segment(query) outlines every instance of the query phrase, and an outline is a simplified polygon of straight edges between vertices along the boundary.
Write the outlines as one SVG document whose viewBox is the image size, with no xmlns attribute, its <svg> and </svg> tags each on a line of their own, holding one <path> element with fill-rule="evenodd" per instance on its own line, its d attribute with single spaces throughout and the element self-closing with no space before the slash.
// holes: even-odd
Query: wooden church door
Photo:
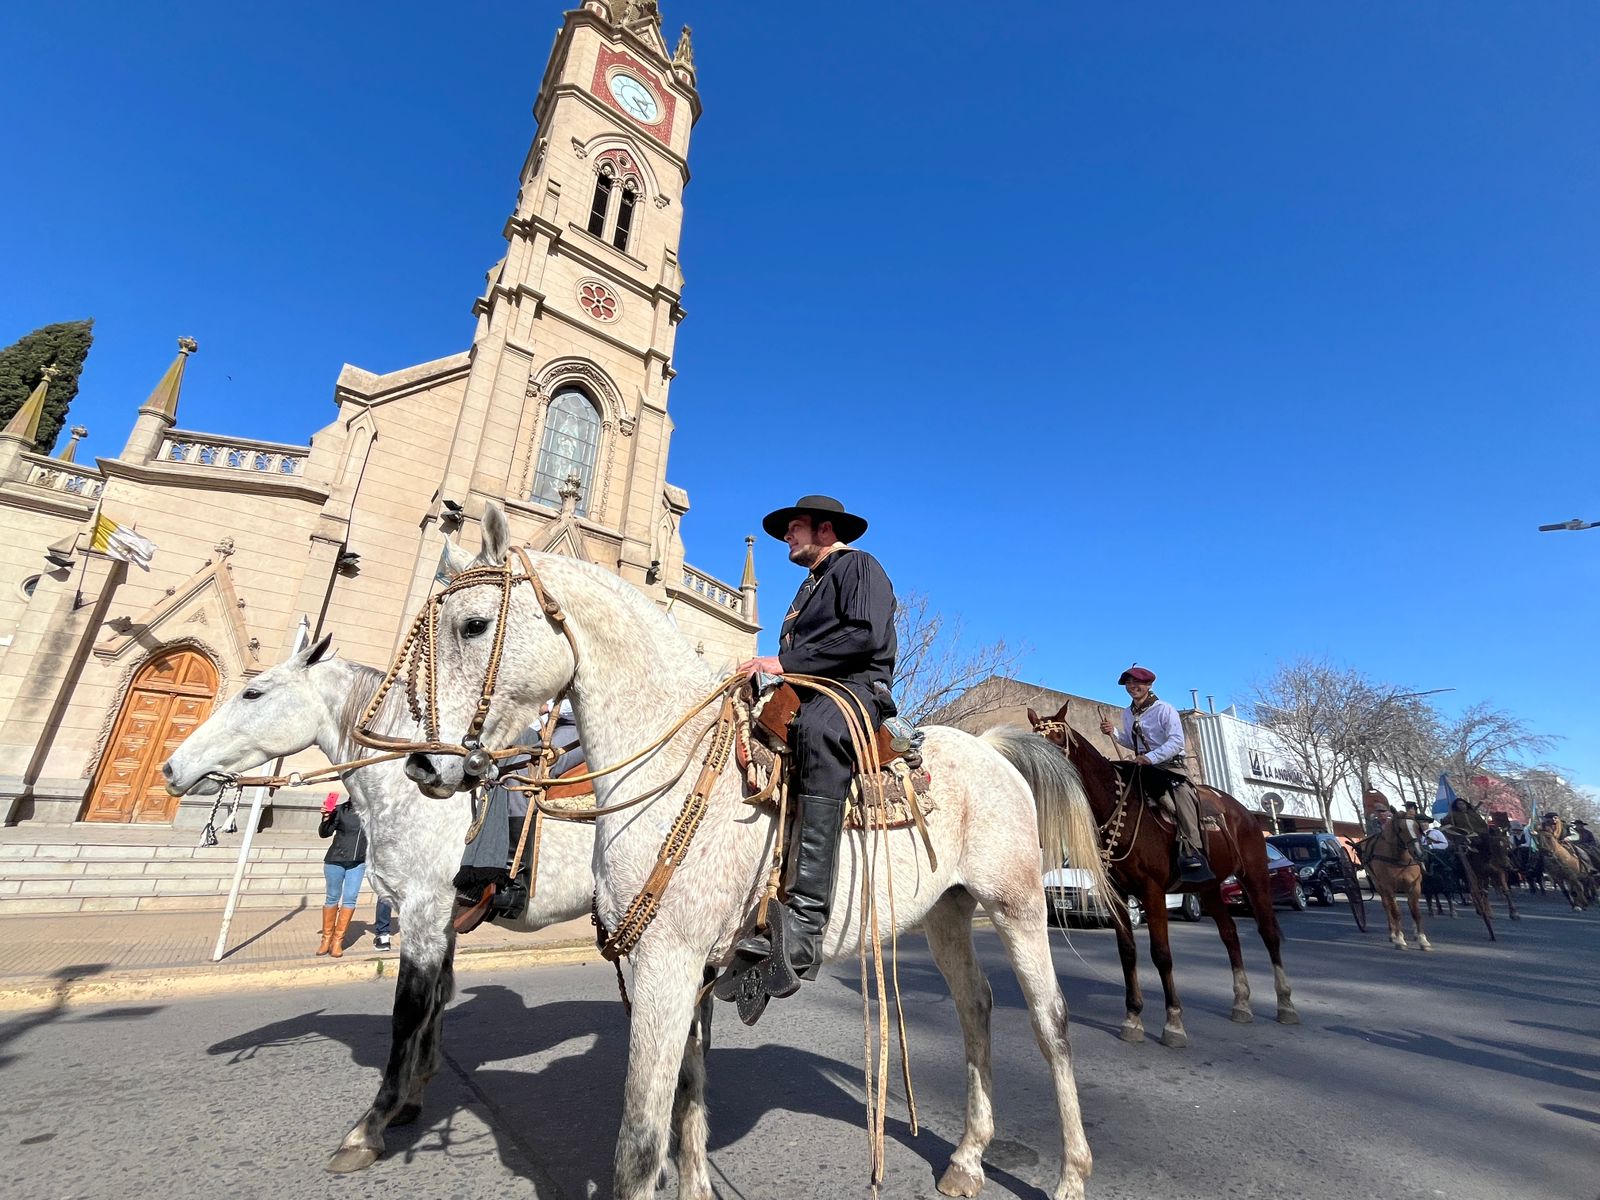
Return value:
<svg viewBox="0 0 1600 1200">
<path fill-rule="evenodd" d="M 132 682 L 98 769 L 84 819 L 93 822 L 171 823 L 177 811 L 179 798 L 168 795 L 159 769 L 180 743 L 208 716 L 216 700 L 217 672 L 207 657 L 194 649 L 173 649 L 156 655 L 142 667 Z"/>
</svg>

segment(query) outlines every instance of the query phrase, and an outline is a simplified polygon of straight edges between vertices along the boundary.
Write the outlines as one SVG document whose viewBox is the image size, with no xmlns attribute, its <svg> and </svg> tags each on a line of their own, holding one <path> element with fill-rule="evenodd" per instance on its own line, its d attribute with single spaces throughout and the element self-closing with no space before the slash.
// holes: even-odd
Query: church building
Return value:
<svg viewBox="0 0 1600 1200">
<path fill-rule="evenodd" d="M 517 540 L 612 569 L 667 609 L 683 636 L 715 665 L 754 654 L 758 614 L 750 538 L 738 587 L 687 564 L 681 529 L 690 498 L 667 479 L 674 338 L 684 314 L 679 249 L 691 132 L 701 110 L 689 29 L 669 51 L 654 0 L 591 0 L 564 16 L 534 106 L 537 127 L 504 230 L 507 247 L 475 303 L 472 343 L 462 351 L 381 374 L 346 365 L 334 385 L 335 415 L 302 446 L 182 428 L 184 363 L 199 348 L 188 336 L 133 420 L 124 451 L 91 465 L 74 461 L 79 431 L 55 458 L 31 451 L 48 377 L 0 435 L 0 772 L 0 810 L 7 824 L 94 822 L 199 826 L 212 802 L 167 796 L 159 766 L 220 699 L 291 653 L 301 639 L 331 632 L 339 655 L 384 668 L 432 588 L 446 537 L 475 549 L 486 501 L 503 503 Z M 133 529 L 156 546 L 148 571 L 94 547 L 97 517 Z M 272 819 L 279 829 L 311 826 L 325 788 L 278 793 Z"/>
</svg>

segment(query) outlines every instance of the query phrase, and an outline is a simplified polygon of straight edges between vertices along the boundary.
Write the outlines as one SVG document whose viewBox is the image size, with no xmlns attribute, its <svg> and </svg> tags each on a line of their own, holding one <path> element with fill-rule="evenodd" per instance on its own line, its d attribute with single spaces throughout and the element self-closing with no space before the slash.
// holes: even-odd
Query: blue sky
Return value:
<svg viewBox="0 0 1600 1200">
<path fill-rule="evenodd" d="M 761 514 L 807 491 L 833 492 L 873 520 L 866 540 L 899 585 L 964 618 L 971 639 L 1026 642 L 1025 678 L 1107 698 L 1129 660 L 1152 665 L 1168 698 L 1239 698 L 1281 658 L 1324 653 L 1407 688 L 1455 687 L 1444 707 L 1486 699 L 1565 739 L 1552 757 L 1600 785 L 1600 653 L 1583 623 L 1600 580 L 1600 533 L 1537 534 L 1538 523 L 1600 513 L 1593 468 L 1599 374 L 1599 8 L 1587 3 L 813 4 L 674 3 L 666 24 L 693 24 L 705 114 L 694 135 L 682 254 L 689 316 L 678 338 L 672 479 L 690 491 L 690 560 L 732 580 Z M 499 257 L 558 4 L 253 5 L 178 16 L 162 5 L 11 5 L 0 22 L 10 55 L 0 105 L 8 182 L 0 196 L 0 344 L 50 321 L 93 315 L 98 336 L 72 417 L 90 426 L 89 454 L 113 454 L 182 333 L 196 336 L 181 425 L 300 442 L 332 416 L 332 383 L 344 361 L 383 372 L 466 348 L 483 271 Z M 799 580 L 773 542 L 757 561 L 771 618 Z"/>
</svg>

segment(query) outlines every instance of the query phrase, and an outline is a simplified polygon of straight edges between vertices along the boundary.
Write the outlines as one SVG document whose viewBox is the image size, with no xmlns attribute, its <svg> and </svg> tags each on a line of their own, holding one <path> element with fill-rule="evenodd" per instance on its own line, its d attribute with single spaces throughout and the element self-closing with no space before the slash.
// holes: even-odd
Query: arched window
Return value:
<svg viewBox="0 0 1600 1200">
<path fill-rule="evenodd" d="M 637 163 L 625 150 L 613 149 L 602 154 L 595 167 L 596 181 L 586 228 L 588 233 L 622 251 L 627 252 L 639 214 L 638 206 L 645 193 Z"/>
<path fill-rule="evenodd" d="M 550 404 L 542 437 L 531 499 L 555 507 L 560 507 L 559 491 L 569 476 L 576 473 L 581 489 L 576 511 L 585 515 L 592 488 L 593 471 L 601 430 L 600 416 L 593 401 L 580 389 L 568 386 L 557 390 Z"/>
<path fill-rule="evenodd" d="M 611 194 L 613 190 L 613 179 L 609 169 L 603 167 L 598 174 L 587 227 L 588 232 L 595 237 L 603 237 L 609 210 Z"/>
<path fill-rule="evenodd" d="M 612 238 L 612 243 L 618 250 L 627 251 L 638 193 L 630 186 L 624 185 L 619 205 L 616 223 Z"/>
</svg>

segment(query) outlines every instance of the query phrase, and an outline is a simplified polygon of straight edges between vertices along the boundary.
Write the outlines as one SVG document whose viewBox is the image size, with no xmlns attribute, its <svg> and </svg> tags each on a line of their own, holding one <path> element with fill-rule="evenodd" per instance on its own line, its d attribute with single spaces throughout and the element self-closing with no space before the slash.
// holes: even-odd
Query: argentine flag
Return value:
<svg viewBox="0 0 1600 1200">
<path fill-rule="evenodd" d="M 1446 820 L 1457 797 L 1450 785 L 1446 774 L 1441 773 L 1435 800 L 1431 812 L 1432 818 L 1441 822 Z"/>
</svg>

